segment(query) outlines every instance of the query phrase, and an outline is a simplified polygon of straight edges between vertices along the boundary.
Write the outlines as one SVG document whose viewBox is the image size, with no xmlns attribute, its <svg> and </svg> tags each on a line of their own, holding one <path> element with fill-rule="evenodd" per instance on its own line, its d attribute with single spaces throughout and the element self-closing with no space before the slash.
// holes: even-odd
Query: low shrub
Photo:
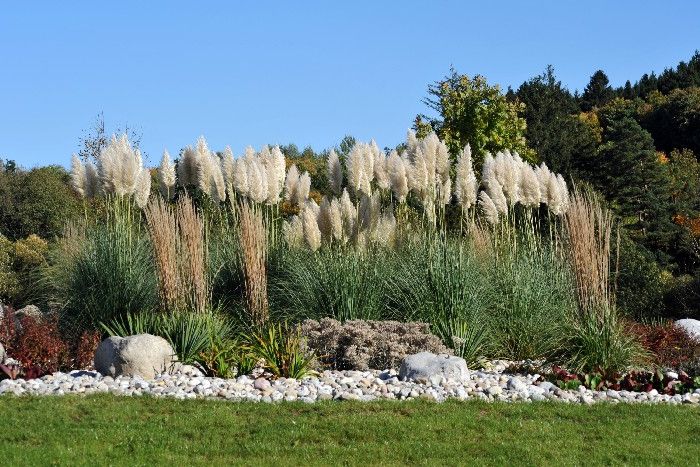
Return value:
<svg viewBox="0 0 700 467">
<path fill-rule="evenodd" d="M 700 368 L 700 342 L 692 337 L 683 329 L 670 322 L 659 324 L 643 324 L 631 322 L 627 326 L 633 334 L 637 336 L 641 344 L 650 354 L 654 365 L 661 368 L 679 369 L 691 373 L 696 373 Z"/>
<path fill-rule="evenodd" d="M 39 319 L 28 316 L 24 316 L 20 321 L 20 330 L 15 335 L 7 350 L 10 355 L 21 363 L 23 369 L 37 369 L 39 373 L 46 374 L 69 368 L 72 362 L 69 346 L 62 338 L 59 332 L 58 321 L 55 317 Z"/>
<path fill-rule="evenodd" d="M 84 331 L 74 346 L 73 353 L 74 368 L 79 369 L 91 369 L 94 364 L 94 358 L 95 352 L 101 341 L 101 333 L 98 331 Z"/>
<path fill-rule="evenodd" d="M 452 351 L 445 346 L 438 337 L 430 333 L 430 325 L 423 323 L 412 322 L 406 323 L 394 321 L 369 321 L 355 320 L 342 323 L 334 319 L 324 318 L 319 321 L 311 320 L 304 321 L 301 327 L 302 333 L 307 339 L 307 345 L 317 353 L 320 363 L 333 369 L 346 370 L 360 370 L 397 368 L 403 358 L 407 355 L 423 351 L 427 351 L 435 353 L 452 354 Z"/>
</svg>

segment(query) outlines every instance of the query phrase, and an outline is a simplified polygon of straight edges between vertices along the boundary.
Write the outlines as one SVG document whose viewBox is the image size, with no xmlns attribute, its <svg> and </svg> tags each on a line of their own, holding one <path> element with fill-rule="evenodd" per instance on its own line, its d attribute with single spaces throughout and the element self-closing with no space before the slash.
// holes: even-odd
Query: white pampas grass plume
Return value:
<svg viewBox="0 0 700 467">
<path fill-rule="evenodd" d="M 331 217 L 332 217 L 331 208 L 331 203 L 328 198 L 324 196 L 321 202 L 319 211 L 318 222 L 318 226 L 322 236 L 323 241 L 330 242 L 333 236 L 333 229 Z"/>
<path fill-rule="evenodd" d="M 327 169 L 327 176 L 330 188 L 334 194 L 339 195 L 341 194 L 343 178 L 343 172 L 341 163 L 339 157 L 335 151 L 331 149 L 328 156 Z"/>
<path fill-rule="evenodd" d="M 459 154 L 456 167 L 455 194 L 458 203 L 465 211 L 476 204 L 478 187 L 477 180 L 473 169 L 471 149 L 468 143 L 463 150 Z"/>
<path fill-rule="evenodd" d="M 390 186 L 390 181 L 387 169 L 387 158 L 383 151 L 380 150 L 372 140 L 373 145 L 372 147 L 373 161 L 374 177 L 376 180 L 378 187 L 383 190 L 388 190 Z"/>
<path fill-rule="evenodd" d="M 538 178 L 532 166 L 528 164 L 524 164 L 521 169 L 520 184 L 520 190 L 521 202 L 528 207 L 538 207 L 541 199 L 540 186 Z"/>
<path fill-rule="evenodd" d="M 557 174 L 557 180 L 560 194 L 562 199 L 560 209 L 561 213 L 564 214 L 568 211 L 570 204 L 570 197 L 567 185 L 565 180 L 561 174 Z"/>
<path fill-rule="evenodd" d="M 284 178 L 284 170 L 281 176 L 278 172 L 279 165 L 277 161 L 267 145 L 264 145 L 257 157 L 265 170 L 265 178 L 267 194 L 266 203 L 269 204 L 277 204 L 280 200 L 280 194 L 282 187 L 280 184 L 280 180 Z"/>
<path fill-rule="evenodd" d="M 76 154 L 73 154 L 71 161 L 71 185 L 74 190 L 82 197 L 86 197 L 86 187 L 87 183 L 86 178 L 86 171 L 85 167 L 80 160 Z"/>
<path fill-rule="evenodd" d="M 142 209 L 146 207 L 150 193 L 151 187 L 151 174 L 147 169 L 143 169 L 138 175 L 136 181 L 134 194 L 134 198 L 137 205 Z"/>
<path fill-rule="evenodd" d="M 228 145 L 225 149 L 221 159 L 221 165 L 222 173 L 224 180 L 226 191 L 229 197 L 233 197 L 234 193 L 234 182 L 236 167 L 236 162 L 231 149 Z"/>
<path fill-rule="evenodd" d="M 285 184 L 285 199 L 290 202 L 296 202 L 297 195 L 296 197 L 297 188 L 299 181 L 299 171 L 294 163 L 289 169 L 287 173 Z"/>
<path fill-rule="evenodd" d="M 357 211 L 349 196 L 347 189 L 344 189 L 341 197 L 340 204 L 344 235 L 344 242 L 350 239 L 354 236 L 357 220 Z"/>
<path fill-rule="evenodd" d="M 278 145 L 272 148 L 270 158 L 270 167 L 268 175 L 272 181 L 268 180 L 268 184 L 270 193 L 268 193 L 268 203 L 275 204 L 281 200 L 282 191 L 285 185 L 286 171 L 286 160 Z"/>
<path fill-rule="evenodd" d="M 540 187 L 540 203 L 547 203 L 549 198 L 548 189 L 551 172 L 543 161 L 540 166 L 535 169 L 536 176 L 537 176 Z"/>
<path fill-rule="evenodd" d="M 436 171 L 439 176 L 440 180 L 443 185 L 450 179 L 450 164 L 449 153 L 448 149 L 446 145 L 443 141 L 438 140 L 437 150 L 436 157 Z"/>
<path fill-rule="evenodd" d="M 505 213 L 508 211 L 508 207 L 507 200 L 503 192 L 503 188 L 496 178 L 496 160 L 487 153 L 483 168 L 483 178 L 482 183 L 485 187 L 486 193 L 498 210 L 498 212 Z"/>
<path fill-rule="evenodd" d="M 158 175 L 159 187 L 162 194 L 166 199 L 171 199 L 174 194 L 174 189 L 176 181 L 175 165 L 172 162 L 169 154 L 167 150 L 164 150 L 158 170 Z"/>
<path fill-rule="evenodd" d="M 409 129 L 407 132 L 406 144 L 408 152 L 413 154 L 416 150 L 419 144 L 416 134 L 414 131 Z"/>
<path fill-rule="evenodd" d="M 197 176 L 197 154 L 191 146 L 187 146 L 183 151 L 182 156 L 177 165 L 177 173 L 178 183 L 183 187 L 196 184 Z"/>
<path fill-rule="evenodd" d="M 520 201 L 520 178 L 521 172 L 519 163 L 514 158 L 510 152 L 507 151 L 502 154 L 502 160 L 500 167 L 502 170 L 501 176 L 499 181 L 501 185 L 510 205 L 513 206 Z"/>
<path fill-rule="evenodd" d="M 348 183 L 358 195 L 361 193 L 367 194 L 371 193 L 371 182 L 373 175 L 373 158 L 370 147 L 364 143 L 358 142 L 352 148 L 347 158 Z"/>
<path fill-rule="evenodd" d="M 310 201 L 303 207 L 301 214 L 304 238 L 307 245 L 311 251 L 317 251 L 320 247 L 322 238 L 318 223 L 318 214 L 314 206 L 316 202 Z"/>
<path fill-rule="evenodd" d="M 418 194 L 422 194 L 429 190 L 429 174 L 426 160 L 421 149 L 419 148 L 416 153 L 413 162 L 410 167 L 409 174 L 409 184 L 412 190 Z"/>
<path fill-rule="evenodd" d="M 452 196 L 452 183 L 450 178 L 448 177 L 442 184 L 438 185 L 439 196 L 438 198 L 443 205 L 447 205 L 450 204 Z"/>
<path fill-rule="evenodd" d="M 341 205 L 337 198 L 334 198 L 330 204 L 330 218 L 331 232 L 333 239 L 338 240 L 342 240 L 343 236 L 343 220 L 341 210 Z"/>
<path fill-rule="evenodd" d="M 373 240 L 382 245 L 386 245 L 390 244 L 393 238 L 396 227 L 396 221 L 392 209 L 387 209 L 382 214 L 373 235 Z"/>
<path fill-rule="evenodd" d="M 288 221 L 284 221 L 282 228 L 283 237 L 288 245 L 292 247 L 301 247 L 304 241 L 304 232 L 301 218 L 294 214 Z"/>
<path fill-rule="evenodd" d="M 126 135 L 122 135 L 118 138 L 114 135 L 109 144 L 103 148 L 98 157 L 98 169 L 105 193 L 121 196 L 134 194 L 136 187 L 136 182 L 139 175 L 143 168 L 141 155 L 139 151 L 132 148 Z"/>
<path fill-rule="evenodd" d="M 359 230 L 364 230 L 373 231 L 375 230 L 380 219 L 381 211 L 381 201 L 379 193 L 375 193 L 368 196 L 364 195 L 360 201 L 358 212 L 358 219 L 360 223 Z"/>
<path fill-rule="evenodd" d="M 390 154 L 387 160 L 387 171 L 389 175 L 391 184 L 391 188 L 395 196 L 400 203 L 404 202 L 409 191 L 408 180 L 405 162 L 394 149 Z"/>
<path fill-rule="evenodd" d="M 267 199 L 268 191 L 266 172 L 265 168 L 261 161 L 254 157 L 246 157 L 245 161 L 246 165 L 247 178 L 249 186 L 249 195 L 250 199 L 257 203 L 262 203 Z"/>
<path fill-rule="evenodd" d="M 547 190 L 548 192 L 548 197 L 547 204 L 550 211 L 557 216 L 564 213 L 564 193 L 562 192 L 562 188 L 556 174 L 550 173 Z M 566 190 L 565 185 L 563 190 Z"/>
<path fill-rule="evenodd" d="M 433 131 L 420 142 L 420 152 L 422 155 L 425 163 L 427 179 L 426 184 L 427 191 L 434 191 L 436 184 L 436 175 L 438 152 L 438 148 L 440 144 L 439 139 L 435 133 Z"/>
<path fill-rule="evenodd" d="M 92 162 L 88 162 L 85 167 L 85 178 L 86 182 L 85 189 L 85 197 L 93 197 L 98 196 L 101 192 L 101 184 L 98 172 L 96 167 Z"/>
<path fill-rule="evenodd" d="M 224 202 L 226 199 L 226 186 L 222 171 L 222 166 L 220 158 L 216 154 L 212 153 L 208 156 L 210 157 L 212 184 L 210 196 L 214 201 L 216 203 Z"/>
<path fill-rule="evenodd" d="M 498 221 L 499 215 L 499 211 L 494 202 L 484 190 L 479 193 L 479 198 L 478 203 L 482 210 L 487 220 L 491 225 L 495 225 Z"/>
<path fill-rule="evenodd" d="M 249 196 L 249 187 L 248 178 L 247 165 L 244 159 L 240 158 L 238 159 L 234 159 L 233 174 L 233 179 L 232 183 L 234 188 L 236 192 L 242 196 Z"/>
<path fill-rule="evenodd" d="M 295 193 L 296 203 L 301 206 L 305 203 L 309 196 L 311 184 L 311 179 L 309 174 L 306 170 L 298 179 L 298 182 Z"/>
</svg>

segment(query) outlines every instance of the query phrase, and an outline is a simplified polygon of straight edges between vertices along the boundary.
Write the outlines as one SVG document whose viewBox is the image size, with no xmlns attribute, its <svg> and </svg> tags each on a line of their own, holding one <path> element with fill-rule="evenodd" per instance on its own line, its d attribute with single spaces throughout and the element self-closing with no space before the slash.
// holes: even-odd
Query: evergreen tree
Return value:
<svg viewBox="0 0 700 467">
<path fill-rule="evenodd" d="M 606 103 L 614 97 L 614 92 L 610 86 L 608 76 L 601 70 L 597 70 L 591 77 L 589 83 L 584 90 L 581 100 L 581 109 L 584 111 L 589 111 L 596 107 L 600 107 Z"/>
<path fill-rule="evenodd" d="M 672 222 L 672 209 L 671 202 L 672 186 L 667 166 L 660 160 L 655 151 L 651 135 L 646 131 L 632 118 L 625 117 L 620 120 L 611 121 L 604 130 L 603 143 L 598 150 L 596 173 L 593 177 L 594 184 L 605 196 L 620 216 L 631 237 L 653 251 L 658 252 L 657 257 L 664 263 L 668 263 L 671 244 L 679 232 L 678 226 Z"/>
<path fill-rule="evenodd" d="M 555 171 L 570 174 L 577 160 L 589 157 L 595 152 L 595 141 L 588 127 L 576 116 L 578 109 L 575 98 L 556 79 L 553 69 L 550 65 L 543 74 L 535 77 L 521 85 L 513 97 L 526 105 L 524 114 L 527 124 L 525 135 L 528 145 L 536 151 L 540 159 Z"/>
</svg>

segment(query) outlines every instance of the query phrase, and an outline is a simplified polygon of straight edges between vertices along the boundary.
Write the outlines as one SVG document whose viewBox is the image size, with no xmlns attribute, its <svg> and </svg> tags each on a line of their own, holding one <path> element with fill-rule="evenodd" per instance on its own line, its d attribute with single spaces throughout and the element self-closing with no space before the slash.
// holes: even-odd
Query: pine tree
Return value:
<svg viewBox="0 0 700 467">
<path fill-rule="evenodd" d="M 525 136 L 529 146 L 536 150 L 540 159 L 556 172 L 570 173 L 576 161 L 591 156 L 595 150 L 595 141 L 588 127 L 575 116 L 579 111 L 575 99 L 565 87 L 555 77 L 553 69 L 550 65 L 543 74 L 535 77 L 520 86 L 513 97 L 525 104 L 525 117 L 527 124 Z"/>
<path fill-rule="evenodd" d="M 656 154 L 651 136 L 633 118 L 625 117 L 620 120 L 611 121 L 604 131 L 603 142 L 596 157 L 597 165 L 593 182 L 604 195 L 621 217 L 632 238 L 650 249 L 665 253 L 669 252 L 673 238 L 678 234 L 678 227 L 672 221 L 672 207 L 671 203 L 672 185 L 667 167 Z M 668 261 L 668 257 L 662 254 L 659 260 Z"/>
<path fill-rule="evenodd" d="M 610 86 L 608 76 L 601 70 L 597 70 L 591 77 L 590 81 L 584 90 L 581 100 L 581 109 L 584 111 L 589 111 L 596 107 L 600 107 L 609 101 L 614 97 L 614 92 Z"/>
</svg>

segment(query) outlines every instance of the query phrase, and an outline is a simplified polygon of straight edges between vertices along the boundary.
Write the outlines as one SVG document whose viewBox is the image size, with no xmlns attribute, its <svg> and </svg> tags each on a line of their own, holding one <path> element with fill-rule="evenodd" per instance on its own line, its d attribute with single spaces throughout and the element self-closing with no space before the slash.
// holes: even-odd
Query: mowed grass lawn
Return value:
<svg viewBox="0 0 700 467">
<path fill-rule="evenodd" d="M 424 401 L 363 403 L 329 402 L 308 405 L 300 403 L 262 404 L 118 397 L 108 396 L 88 397 L 0 397 L 0 464 L 5 465 L 148 465 L 159 464 L 182 465 L 259 465 L 416 464 L 439 465 L 475 464 L 522 465 L 620 464 L 635 465 L 698 465 L 700 461 L 700 408 L 684 406 L 595 405 L 588 406 L 547 403 L 515 404 L 472 402 L 450 402 L 439 404 Z"/>
</svg>

